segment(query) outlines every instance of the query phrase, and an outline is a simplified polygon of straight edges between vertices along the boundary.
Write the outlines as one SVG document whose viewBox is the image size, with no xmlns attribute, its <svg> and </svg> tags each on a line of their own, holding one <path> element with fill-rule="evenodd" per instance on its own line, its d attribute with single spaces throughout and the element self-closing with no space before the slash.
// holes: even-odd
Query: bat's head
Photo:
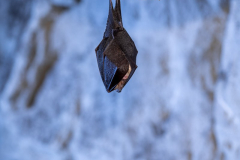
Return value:
<svg viewBox="0 0 240 160">
<path fill-rule="evenodd" d="M 113 60 L 111 56 L 109 57 L 106 56 L 104 59 L 104 84 L 108 92 L 112 92 L 114 90 L 118 91 L 116 92 L 121 92 L 121 91 L 132 76 L 135 71 L 137 67 L 136 65 L 132 65 L 123 55 L 117 58 L 121 61 L 116 61 L 116 58 L 114 59 Z"/>
</svg>

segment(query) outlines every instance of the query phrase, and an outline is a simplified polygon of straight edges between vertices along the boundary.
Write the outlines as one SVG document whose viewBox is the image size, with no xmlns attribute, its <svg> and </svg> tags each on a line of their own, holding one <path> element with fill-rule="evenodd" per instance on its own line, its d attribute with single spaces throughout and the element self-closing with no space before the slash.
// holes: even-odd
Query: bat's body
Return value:
<svg viewBox="0 0 240 160">
<path fill-rule="evenodd" d="M 136 61 L 137 54 L 138 52 L 134 43 L 131 38 L 127 32 L 123 27 L 121 12 L 121 7 L 120 0 L 116 0 L 116 5 L 113 10 L 112 0 L 109 0 L 109 12 L 107 24 L 103 39 L 95 50 L 97 58 L 99 70 L 101 75 L 102 80 L 105 86 L 107 91 L 110 92 L 114 90 L 121 92 L 122 88 L 124 87 L 131 77 L 137 68 Z"/>
</svg>

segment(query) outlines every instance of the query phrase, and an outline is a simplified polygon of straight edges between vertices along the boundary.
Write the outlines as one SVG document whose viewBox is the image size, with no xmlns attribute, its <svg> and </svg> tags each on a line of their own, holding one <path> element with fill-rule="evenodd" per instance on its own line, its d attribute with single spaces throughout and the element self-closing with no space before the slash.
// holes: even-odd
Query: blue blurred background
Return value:
<svg viewBox="0 0 240 160">
<path fill-rule="evenodd" d="M 122 0 L 122 8 L 123 24 L 135 43 L 139 51 L 137 59 L 138 68 L 133 76 L 121 93 L 107 93 L 101 79 L 94 50 L 101 40 L 106 26 L 109 0 L 0 0 L 0 160 L 152 160 L 240 160 L 240 154 L 240 0 Z"/>
</svg>

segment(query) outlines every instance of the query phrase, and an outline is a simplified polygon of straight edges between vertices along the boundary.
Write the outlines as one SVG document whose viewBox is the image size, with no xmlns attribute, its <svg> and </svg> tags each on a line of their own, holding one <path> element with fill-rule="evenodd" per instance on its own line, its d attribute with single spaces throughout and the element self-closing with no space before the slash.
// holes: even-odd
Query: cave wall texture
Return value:
<svg viewBox="0 0 240 160">
<path fill-rule="evenodd" d="M 122 0 L 123 24 L 135 42 L 139 52 L 137 59 L 138 69 L 120 94 L 106 92 L 99 73 L 94 49 L 102 38 L 106 23 L 108 12 L 108 0 L 0 0 L 0 160 L 145 160 L 240 160 L 240 154 L 240 0 Z"/>
</svg>

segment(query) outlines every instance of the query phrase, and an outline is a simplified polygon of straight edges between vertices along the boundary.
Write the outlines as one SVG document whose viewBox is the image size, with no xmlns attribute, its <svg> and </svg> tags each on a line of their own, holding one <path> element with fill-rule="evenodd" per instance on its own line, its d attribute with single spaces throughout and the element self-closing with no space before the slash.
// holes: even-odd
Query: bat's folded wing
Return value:
<svg viewBox="0 0 240 160">
<path fill-rule="evenodd" d="M 104 83 L 107 90 L 107 91 L 111 92 L 120 81 L 121 81 L 128 71 L 129 67 L 129 63 L 123 52 L 114 39 L 113 39 L 106 48 L 104 52 L 104 75 Z"/>
<path fill-rule="evenodd" d="M 107 43 L 107 39 L 103 39 L 100 43 L 96 48 L 95 50 L 98 64 L 98 66 L 101 76 L 103 82 L 104 80 L 103 67 L 104 61 L 104 57 L 103 53 L 106 47 Z"/>
</svg>

